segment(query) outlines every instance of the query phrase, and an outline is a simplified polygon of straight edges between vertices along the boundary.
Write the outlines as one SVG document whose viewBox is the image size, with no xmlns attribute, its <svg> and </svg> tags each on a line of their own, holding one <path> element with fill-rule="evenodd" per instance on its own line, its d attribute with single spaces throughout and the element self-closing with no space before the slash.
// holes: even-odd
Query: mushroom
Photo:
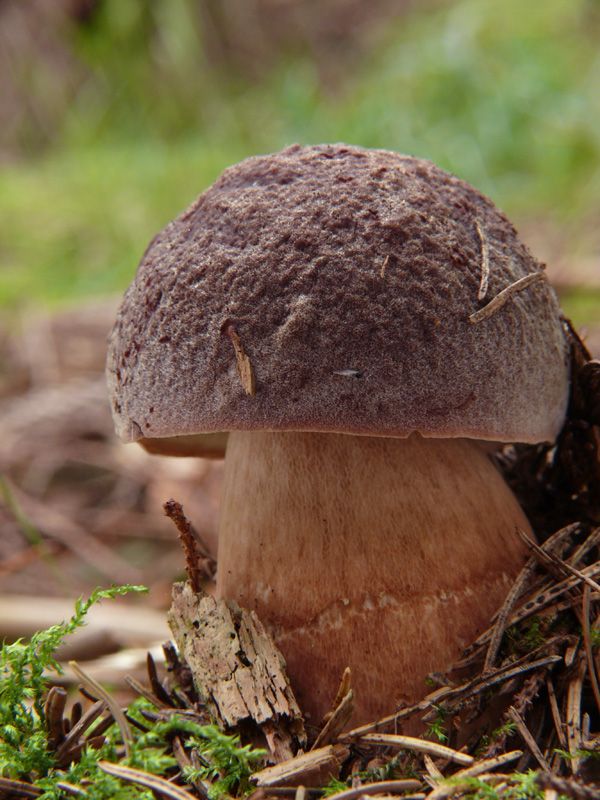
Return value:
<svg viewBox="0 0 600 800">
<path fill-rule="evenodd" d="M 424 695 L 429 671 L 446 671 L 488 623 L 526 557 L 515 527 L 533 535 L 522 509 L 487 454 L 497 443 L 554 441 L 564 419 L 568 392 L 568 351 L 557 300 L 539 263 L 522 243 L 507 218 L 475 188 L 424 160 L 346 145 L 292 146 L 272 155 L 250 158 L 230 168 L 184 212 L 153 239 L 124 298 L 110 340 L 107 373 L 116 430 L 125 442 L 138 441 L 152 452 L 212 455 L 226 454 L 219 534 L 217 594 L 256 611 L 280 647 L 301 706 L 316 722 L 329 707 L 345 667 L 350 666 L 357 697 L 356 723 L 382 715 Z"/>
</svg>

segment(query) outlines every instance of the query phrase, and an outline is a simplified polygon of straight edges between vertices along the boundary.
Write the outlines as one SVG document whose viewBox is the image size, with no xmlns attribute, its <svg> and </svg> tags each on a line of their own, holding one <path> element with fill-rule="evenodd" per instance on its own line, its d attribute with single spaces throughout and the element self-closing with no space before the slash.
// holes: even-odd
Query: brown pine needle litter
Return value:
<svg viewBox="0 0 600 800">
<path fill-rule="evenodd" d="M 76 706 L 67 719 L 65 690 L 53 686 L 46 699 L 45 716 L 50 748 L 62 765 L 78 760 L 86 749 L 100 747 L 109 728 L 117 723 L 123 732 L 120 762 L 100 761 L 99 768 L 159 797 L 211 799 L 247 795 L 253 800 L 273 798 L 355 800 L 372 796 L 421 800 L 457 798 L 512 800 L 519 798 L 600 800 L 600 692 L 598 679 L 600 632 L 600 439 L 597 416 L 598 382 L 588 381 L 590 355 L 566 322 L 573 349 L 572 393 L 568 421 L 555 446 L 507 446 L 496 459 L 531 520 L 540 544 L 527 540 L 531 555 L 490 625 L 469 648 L 449 676 L 431 675 L 431 692 L 420 702 L 392 709 L 387 717 L 352 728 L 355 691 L 349 670 L 341 677 L 340 689 L 326 718 L 316 727 L 305 723 L 280 669 L 279 656 L 256 616 L 205 595 L 200 585 L 206 576 L 196 570 L 194 530 L 177 501 L 165 504 L 184 541 L 190 583 L 176 584 L 170 616 L 175 639 L 186 625 L 197 631 L 205 621 L 192 616 L 210 612 L 213 638 L 189 650 L 165 643 L 166 678 L 161 681 L 152 657 L 148 658 L 148 682 L 128 677 L 129 686 L 145 700 L 141 723 L 115 703 L 106 690 L 79 671 L 84 696 L 93 700 L 87 712 Z M 240 734 L 241 744 L 264 750 L 263 765 L 250 776 L 250 790 L 233 786 L 231 795 L 216 792 L 212 777 L 184 781 L 183 771 L 203 764 L 188 725 L 205 726 L 217 720 L 224 732 Z M 160 777 L 132 767 L 124 761 L 132 727 L 146 731 L 167 719 L 172 727 L 169 745 L 173 765 Z M 42 793 L 35 783 L 0 778 L 0 799 L 37 797 Z M 221 642 L 237 635 L 236 662 L 224 662 Z M 420 721 L 424 733 L 417 737 L 403 735 L 404 723 Z M 89 796 L 89 787 L 63 785 L 64 796 Z M 219 669 L 239 678 L 223 688 Z M 194 660 L 202 652 L 200 671 Z"/>
</svg>

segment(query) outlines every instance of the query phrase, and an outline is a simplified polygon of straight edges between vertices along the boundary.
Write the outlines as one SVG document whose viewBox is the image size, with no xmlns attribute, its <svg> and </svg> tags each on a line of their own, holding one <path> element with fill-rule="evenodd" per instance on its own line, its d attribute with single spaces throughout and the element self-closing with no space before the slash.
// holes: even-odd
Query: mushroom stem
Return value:
<svg viewBox="0 0 600 800">
<path fill-rule="evenodd" d="M 522 509 L 479 443 L 465 439 L 426 439 L 415 433 L 405 440 L 318 432 L 231 432 L 227 448 L 219 533 L 218 595 L 255 610 L 272 634 L 286 659 L 291 682 L 301 707 L 316 722 L 328 711 L 345 667 L 350 666 L 357 699 L 356 725 L 393 712 L 398 702 L 413 702 L 428 693 L 425 678 L 430 671 L 448 671 L 461 653 L 488 624 L 526 558 L 515 530 L 517 526 L 533 535 Z"/>
</svg>

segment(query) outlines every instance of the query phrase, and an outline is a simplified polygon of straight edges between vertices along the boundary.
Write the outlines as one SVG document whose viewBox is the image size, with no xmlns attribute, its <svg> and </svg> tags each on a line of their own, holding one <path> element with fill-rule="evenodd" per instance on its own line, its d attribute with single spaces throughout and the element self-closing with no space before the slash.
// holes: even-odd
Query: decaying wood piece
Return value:
<svg viewBox="0 0 600 800">
<path fill-rule="evenodd" d="M 311 749 L 315 750 L 322 746 L 334 742 L 350 720 L 354 711 L 354 691 L 350 688 L 345 695 L 328 718 L 326 723 L 319 734 Z"/>
<path fill-rule="evenodd" d="M 276 761 L 291 757 L 293 741 L 303 746 L 305 740 L 303 720 L 285 672 L 285 662 L 255 614 L 230 603 L 193 592 L 189 582 L 174 584 L 168 620 L 181 657 L 185 660 L 192 673 L 198 694 L 220 726 L 229 729 L 253 723 L 262 731 Z"/>
<path fill-rule="evenodd" d="M 200 558 L 191 524 L 184 514 L 181 504 L 172 499 L 163 504 L 164 514 L 173 521 L 179 533 L 179 538 L 185 554 L 187 573 L 193 590 L 197 592 L 201 590 L 202 578 L 199 568 Z"/>
<path fill-rule="evenodd" d="M 250 779 L 259 787 L 284 786 L 293 786 L 318 787 L 323 786 L 339 776 L 342 763 L 350 753 L 350 749 L 340 745 L 329 745 L 295 757 L 256 773 Z"/>
</svg>

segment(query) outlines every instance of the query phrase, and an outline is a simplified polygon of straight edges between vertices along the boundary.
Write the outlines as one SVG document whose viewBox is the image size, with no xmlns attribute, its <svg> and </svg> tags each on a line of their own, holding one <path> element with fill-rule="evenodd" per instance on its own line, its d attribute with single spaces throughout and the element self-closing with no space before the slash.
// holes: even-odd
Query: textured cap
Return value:
<svg viewBox="0 0 600 800">
<path fill-rule="evenodd" d="M 228 169 L 190 207 L 153 239 L 123 300 L 109 343 L 107 377 L 117 432 L 126 441 L 240 429 L 329 431 L 404 437 L 415 431 L 429 437 L 466 437 L 503 441 L 535 442 L 554 439 L 562 424 L 568 396 L 568 352 L 556 297 L 544 278 L 543 267 L 519 240 L 514 228 L 492 202 L 466 183 L 425 161 L 389 152 L 340 145 L 292 146 L 272 155 L 250 158 Z"/>
</svg>

